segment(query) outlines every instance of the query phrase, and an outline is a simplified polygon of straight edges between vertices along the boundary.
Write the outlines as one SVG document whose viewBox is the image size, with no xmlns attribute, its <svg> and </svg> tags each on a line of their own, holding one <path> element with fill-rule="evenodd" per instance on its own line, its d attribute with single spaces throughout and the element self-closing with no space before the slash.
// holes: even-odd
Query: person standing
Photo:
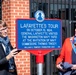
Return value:
<svg viewBox="0 0 76 75">
<path fill-rule="evenodd" d="M 16 67 L 14 57 L 17 53 L 18 55 L 18 52 L 16 48 L 13 48 L 10 42 L 8 35 L 8 28 L 5 22 L 1 20 L 0 21 L 0 75 L 17 75 Z"/>
<path fill-rule="evenodd" d="M 62 49 L 59 56 L 58 57 L 56 61 L 56 66 L 59 70 L 59 71 L 63 72 L 59 75 L 76 75 L 76 28 L 75 30 L 75 35 L 71 37 L 66 38 L 63 44 Z"/>
</svg>

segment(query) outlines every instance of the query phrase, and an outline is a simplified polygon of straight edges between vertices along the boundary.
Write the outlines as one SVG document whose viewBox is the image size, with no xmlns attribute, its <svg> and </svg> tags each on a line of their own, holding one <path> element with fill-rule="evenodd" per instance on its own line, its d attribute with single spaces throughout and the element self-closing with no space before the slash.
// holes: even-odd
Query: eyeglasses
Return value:
<svg viewBox="0 0 76 75">
<path fill-rule="evenodd" d="M 4 29 L 0 29 L 0 31 L 6 30 L 8 28 L 6 27 L 2 28 Z"/>
</svg>

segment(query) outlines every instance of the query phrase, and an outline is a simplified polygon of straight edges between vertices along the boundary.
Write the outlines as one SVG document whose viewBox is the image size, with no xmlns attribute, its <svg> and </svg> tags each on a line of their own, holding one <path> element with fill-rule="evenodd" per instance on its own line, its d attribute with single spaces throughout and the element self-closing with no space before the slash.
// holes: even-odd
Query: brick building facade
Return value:
<svg viewBox="0 0 76 75">
<path fill-rule="evenodd" d="M 7 23 L 9 30 L 8 31 L 9 37 L 13 46 L 15 47 L 16 45 L 16 33 L 15 35 L 16 31 L 16 27 L 15 29 L 16 23 L 16 19 L 20 18 L 21 20 L 21 18 L 24 19 L 31 17 L 30 16 L 30 15 L 29 11 L 30 13 L 29 8 L 29 3 L 30 5 L 29 0 L 3 0 L 2 3 L 2 20 L 3 20 Z M 30 75 L 30 53 L 26 51 L 22 50 L 17 56 L 16 54 L 15 61 L 17 68 L 18 75 Z"/>
</svg>

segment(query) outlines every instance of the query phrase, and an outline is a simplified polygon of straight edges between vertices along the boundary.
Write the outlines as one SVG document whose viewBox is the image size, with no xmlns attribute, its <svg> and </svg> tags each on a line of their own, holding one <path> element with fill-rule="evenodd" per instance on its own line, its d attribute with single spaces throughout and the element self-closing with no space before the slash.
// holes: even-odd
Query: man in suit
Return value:
<svg viewBox="0 0 76 75">
<path fill-rule="evenodd" d="M 8 37 L 8 32 L 7 34 L 8 28 L 5 22 L 1 20 L 0 21 L 0 75 L 17 75 L 16 66 L 15 65 L 14 56 L 18 53 L 17 49 L 12 47 L 10 41 Z"/>
<path fill-rule="evenodd" d="M 76 70 L 76 29 L 75 29 L 75 36 L 71 37 L 65 39 L 64 43 L 63 43 L 62 49 L 58 58 L 57 57 L 56 66 L 60 71 L 62 71 L 62 75 L 67 75 L 65 72 L 68 72 L 69 71 L 69 72 L 72 72 L 72 73 L 70 73 L 70 75 L 76 75 L 76 72 L 73 73 L 73 71 L 75 71 Z M 64 69 L 61 65 L 61 63 L 65 63 L 65 62 L 69 64 L 67 66 L 72 64 L 72 65 L 69 70 Z M 66 67 L 66 66 L 65 66 Z M 70 70 L 70 71 L 69 71 Z M 69 75 L 69 74 L 68 74 Z"/>
</svg>

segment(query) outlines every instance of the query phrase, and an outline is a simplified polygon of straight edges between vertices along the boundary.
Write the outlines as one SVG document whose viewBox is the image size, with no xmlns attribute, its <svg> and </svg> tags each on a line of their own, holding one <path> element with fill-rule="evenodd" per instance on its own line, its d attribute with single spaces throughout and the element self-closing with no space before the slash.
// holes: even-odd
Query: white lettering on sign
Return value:
<svg viewBox="0 0 76 75">
<path fill-rule="evenodd" d="M 20 28 L 46 28 L 48 26 L 45 24 L 30 24 L 26 23 L 28 24 L 20 24 Z"/>
<path fill-rule="evenodd" d="M 48 27 L 51 28 L 58 28 L 58 24 L 48 24 Z"/>
<path fill-rule="evenodd" d="M 38 24 L 34 23 L 30 24 L 32 23 L 23 23 L 25 24 L 21 24 L 19 25 L 21 29 L 22 30 L 20 34 L 21 34 L 21 38 L 23 39 L 22 42 L 22 46 L 24 46 L 24 48 L 54 48 L 55 46 L 55 45 L 59 44 L 55 41 L 57 41 L 58 35 L 60 33 L 57 32 L 59 28 L 58 25 L 59 24 L 53 23 L 55 24 L 51 23 L 53 24 L 47 23 L 49 24 L 41 23 L 43 24 L 39 23 L 41 24 L 37 23 Z"/>
<path fill-rule="evenodd" d="M 43 24 L 31 24 L 25 23 L 27 24 L 20 24 L 20 28 L 48 28 L 46 27 L 51 28 L 58 28 L 58 24 L 47 24 L 49 25 Z"/>
</svg>

